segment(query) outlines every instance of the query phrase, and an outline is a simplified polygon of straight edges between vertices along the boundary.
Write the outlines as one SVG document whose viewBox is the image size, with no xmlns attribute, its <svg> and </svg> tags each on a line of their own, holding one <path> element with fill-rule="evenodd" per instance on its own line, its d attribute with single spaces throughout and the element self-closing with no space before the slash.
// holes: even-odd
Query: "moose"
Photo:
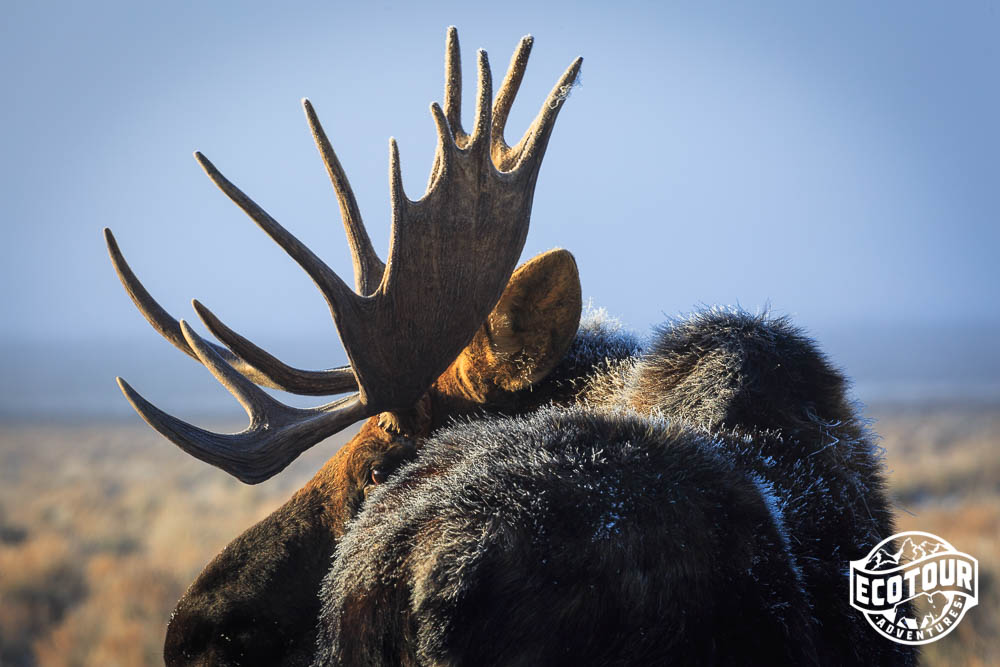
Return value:
<svg viewBox="0 0 1000 667">
<path fill-rule="evenodd" d="M 145 421 L 184 451 L 253 485 L 274 476 L 306 449 L 361 420 L 360 430 L 285 505 L 238 537 L 212 560 L 179 601 L 167 628 L 164 655 L 167 664 L 409 665 L 916 664 L 915 650 L 879 638 L 848 604 L 847 563 L 893 532 L 880 459 L 865 421 L 846 393 L 845 380 L 810 340 L 785 319 L 720 307 L 666 323 L 645 342 L 599 314 L 583 317 L 579 273 L 572 254 L 562 249 L 548 251 L 515 268 L 526 239 L 537 174 L 557 117 L 582 66 L 577 58 L 559 79 L 521 140 L 508 146 L 503 131 L 534 41 L 522 38 L 495 99 L 487 55 L 479 50 L 475 121 L 469 133 L 461 123 L 462 76 L 457 32 L 450 27 L 446 41 L 444 103 L 430 105 L 438 141 L 427 191 L 415 202 L 403 193 L 398 148 L 390 139 L 391 239 L 386 263 L 373 250 L 348 179 L 308 99 L 302 105 L 336 194 L 353 259 L 354 289 L 200 154 L 194 155 L 211 180 L 310 275 L 329 305 L 350 365 L 316 372 L 290 367 L 230 328 L 197 300 L 192 303 L 203 324 L 223 345 L 209 342 L 158 305 L 128 266 L 110 229 L 105 235 L 112 263 L 135 305 L 160 335 L 206 367 L 243 405 L 251 423 L 239 434 L 215 434 L 165 414 L 119 378 L 120 389 Z M 350 395 L 312 409 L 291 408 L 268 395 L 260 386 L 309 396 Z"/>
</svg>

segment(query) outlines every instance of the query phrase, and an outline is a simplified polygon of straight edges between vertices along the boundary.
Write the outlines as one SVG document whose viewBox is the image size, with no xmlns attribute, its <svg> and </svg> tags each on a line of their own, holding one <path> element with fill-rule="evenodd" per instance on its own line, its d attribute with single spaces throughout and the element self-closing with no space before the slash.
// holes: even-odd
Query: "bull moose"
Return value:
<svg viewBox="0 0 1000 667">
<path fill-rule="evenodd" d="M 290 367 L 226 326 L 197 300 L 193 308 L 221 345 L 210 343 L 159 306 L 128 267 L 110 230 L 104 230 L 112 262 L 134 303 L 159 333 L 206 367 L 243 404 L 251 424 L 236 435 L 209 432 L 163 413 L 119 378 L 121 390 L 146 422 L 185 451 L 251 484 L 273 477 L 306 449 L 360 420 L 361 430 L 279 509 L 235 539 L 207 566 L 178 603 L 168 626 L 164 656 L 172 664 L 412 665 L 915 664 L 914 650 L 879 638 L 848 605 L 846 564 L 893 532 L 880 461 L 865 422 L 845 394 L 845 381 L 812 342 L 785 319 L 718 308 L 665 324 L 644 342 L 600 315 L 581 318 L 581 289 L 575 260 L 565 249 L 550 250 L 514 270 L 527 234 L 535 183 L 552 128 L 583 62 L 577 58 L 560 78 L 520 142 L 505 143 L 505 125 L 534 41 L 523 37 L 494 100 L 488 56 L 479 51 L 475 121 L 470 133 L 461 124 L 461 67 L 457 33 L 451 27 L 446 40 L 444 105 L 431 104 L 438 142 L 427 191 L 415 202 L 403 193 L 397 145 L 390 140 L 392 230 L 387 263 L 372 248 L 347 178 L 310 102 L 304 100 L 305 113 L 338 198 L 354 264 L 354 289 L 199 154 L 195 157 L 213 182 L 306 271 L 326 298 L 351 364 L 314 372 Z M 292 409 L 256 385 L 307 395 L 349 395 L 314 409 Z"/>
</svg>

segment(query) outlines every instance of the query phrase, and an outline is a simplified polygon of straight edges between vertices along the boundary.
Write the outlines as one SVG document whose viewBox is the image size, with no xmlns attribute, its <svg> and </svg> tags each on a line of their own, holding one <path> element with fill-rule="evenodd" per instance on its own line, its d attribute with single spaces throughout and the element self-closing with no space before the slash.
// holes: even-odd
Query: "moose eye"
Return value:
<svg viewBox="0 0 1000 667">
<path fill-rule="evenodd" d="M 384 482 L 387 477 L 387 473 L 383 470 L 379 468 L 373 468 L 371 472 L 371 480 L 373 484 L 378 485 Z"/>
</svg>

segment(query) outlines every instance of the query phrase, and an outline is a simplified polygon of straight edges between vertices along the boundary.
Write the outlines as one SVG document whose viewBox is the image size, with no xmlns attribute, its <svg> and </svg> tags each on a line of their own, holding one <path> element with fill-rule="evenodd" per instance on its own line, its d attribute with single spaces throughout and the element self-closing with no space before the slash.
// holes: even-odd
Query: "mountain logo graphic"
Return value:
<svg viewBox="0 0 1000 667">
<path fill-rule="evenodd" d="M 850 563 L 850 605 L 864 614 L 873 628 L 892 641 L 913 645 L 933 642 L 950 633 L 960 622 L 968 610 L 978 604 L 978 561 L 970 555 L 959 551 L 946 541 L 930 533 L 911 531 L 894 535 L 877 544 L 865 557 Z"/>
</svg>

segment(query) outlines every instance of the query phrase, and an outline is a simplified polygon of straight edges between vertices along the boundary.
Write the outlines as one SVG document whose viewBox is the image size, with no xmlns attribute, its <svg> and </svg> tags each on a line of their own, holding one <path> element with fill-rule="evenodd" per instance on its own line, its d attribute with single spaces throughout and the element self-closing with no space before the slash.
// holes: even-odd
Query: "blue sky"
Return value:
<svg viewBox="0 0 1000 667">
<path fill-rule="evenodd" d="M 820 338 L 847 329 L 891 332 L 913 327 L 965 327 L 1000 331 L 997 254 L 1000 243 L 1000 75 L 1000 8 L 987 2 L 918 6 L 914 3 L 542 3 L 437 3 L 431 8 L 392 3 L 22 3 L 7 7 L 0 27 L 4 219 L 0 266 L 5 286 L 0 339 L 59 342 L 138 340 L 161 346 L 123 293 L 108 262 L 99 230 L 111 226 L 132 266 L 161 303 L 178 316 L 194 318 L 187 300 L 196 296 L 236 329 L 263 344 L 336 336 L 323 300 L 297 266 L 209 183 L 190 155 L 196 148 L 347 278 L 351 270 L 335 201 L 305 124 L 298 100 L 311 98 L 350 177 L 376 247 L 384 254 L 388 235 L 388 136 L 399 139 L 406 190 L 413 199 L 423 192 L 435 143 L 428 103 L 441 98 L 445 27 L 457 24 L 467 65 L 478 47 L 487 48 L 498 80 L 520 36 L 536 36 L 531 64 L 508 127 L 511 140 L 525 128 L 552 84 L 575 55 L 585 56 L 582 80 L 562 112 L 539 179 L 525 258 L 556 245 L 572 249 L 581 267 L 584 294 L 638 330 L 705 304 L 766 305 L 792 316 Z M 466 106 L 471 109 L 473 71 L 467 67 Z"/>
</svg>

